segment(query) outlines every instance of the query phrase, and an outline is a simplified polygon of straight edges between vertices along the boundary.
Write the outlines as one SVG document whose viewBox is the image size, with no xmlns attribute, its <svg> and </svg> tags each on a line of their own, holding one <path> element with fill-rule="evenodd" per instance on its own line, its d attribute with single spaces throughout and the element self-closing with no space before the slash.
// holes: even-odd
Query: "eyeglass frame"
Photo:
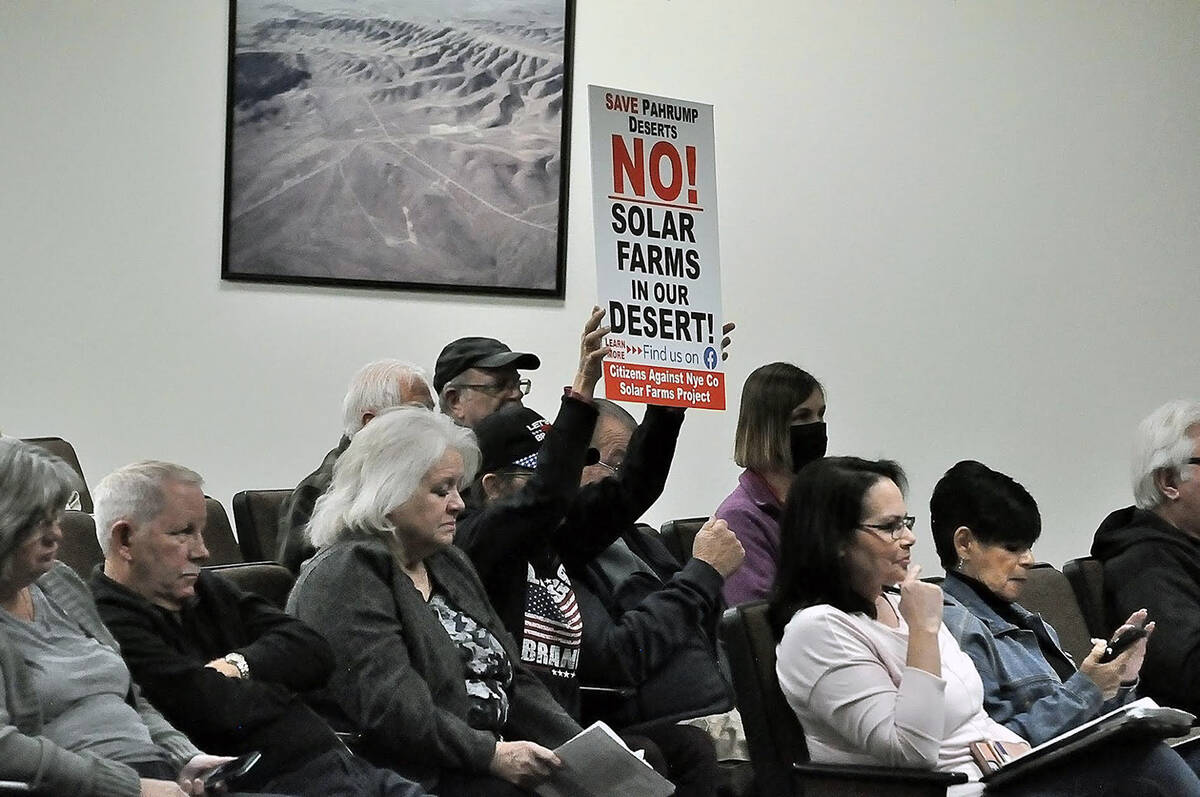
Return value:
<svg viewBox="0 0 1200 797">
<path fill-rule="evenodd" d="M 916 517 L 911 515 L 901 516 L 897 521 L 886 525 L 876 524 L 858 524 L 855 528 L 866 531 L 870 531 L 888 534 L 893 541 L 901 539 L 905 531 L 911 531 L 915 525 Z"/>
<path fill-rule="evenodd" d="M 594 464 L 602 467 L 608 470 L 613 476 L 618 475 L 624 464 L 613 465 L 602 460 L 597 460 Z"/>
<path fill-rule="evenodd" d="M 489 384 L 467 383 L 451 383 L 446 386 L 458 389 L 474 389 L 493 397 L 497 396 L 506 391 L 511 391 L 515 386 L 522 396 L 527 396 L 531 390 L 532 382 L 528 377 L 515 380 L 506 380 Z"/>
</svg>

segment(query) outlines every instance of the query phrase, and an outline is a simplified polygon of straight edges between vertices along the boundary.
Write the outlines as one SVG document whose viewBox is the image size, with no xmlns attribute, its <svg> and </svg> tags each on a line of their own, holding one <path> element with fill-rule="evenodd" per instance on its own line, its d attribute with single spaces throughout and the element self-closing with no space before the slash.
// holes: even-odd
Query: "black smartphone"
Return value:
<svg viewBox="0 0 1200 797">
<path fill-rule="evenodd" d="M 1137 641 L 1145 637 L 1147 632 L 1144 626 L 1128 629 L 1109 642 L 1099 660 L 1100 663 L 1107 663 L 1111 661 L 1122 653 Z"/>
<path fill-rule="evenodd" d="M 244 776 L 262 757 L 261 752 L 255 751 L 243 755 L 215 767 L 202 776 L 201 779 L 206 789 L 212 787 L 216 787 L 227 782 Z"/>
</svg>

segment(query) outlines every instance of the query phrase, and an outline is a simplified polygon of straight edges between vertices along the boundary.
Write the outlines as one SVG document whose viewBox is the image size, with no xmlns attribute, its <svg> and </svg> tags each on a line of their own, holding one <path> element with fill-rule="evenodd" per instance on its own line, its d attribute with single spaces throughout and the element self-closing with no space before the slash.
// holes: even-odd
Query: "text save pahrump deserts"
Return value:
<svg viewBox="0 0 1200 797">
<path fill-rule="evenodd" d="M 725 409 L 725 386 L 720 355 L 722 322 L 712 106 L 592 85 L 589 89 L 597 290 L 612 330 L 606 341 L 613 353 L 604 363 L 605 393 L 609 399 L 708 409 Z"/>
</svg>

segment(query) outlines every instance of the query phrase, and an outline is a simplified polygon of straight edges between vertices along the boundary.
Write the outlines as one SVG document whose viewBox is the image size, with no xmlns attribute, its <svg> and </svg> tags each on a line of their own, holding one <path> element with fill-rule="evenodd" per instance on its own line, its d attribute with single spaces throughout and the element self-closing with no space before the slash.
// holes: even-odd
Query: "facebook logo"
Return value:
<svg viewBox="0 0 1200 797">
<path fill-rule="evenodd" d="M 717 366 L 718 358 L 715 348 L 710 346 L 705 349 L 703 356 L 704 363 L 709 369 L 713 369 Z"/>
</svg>

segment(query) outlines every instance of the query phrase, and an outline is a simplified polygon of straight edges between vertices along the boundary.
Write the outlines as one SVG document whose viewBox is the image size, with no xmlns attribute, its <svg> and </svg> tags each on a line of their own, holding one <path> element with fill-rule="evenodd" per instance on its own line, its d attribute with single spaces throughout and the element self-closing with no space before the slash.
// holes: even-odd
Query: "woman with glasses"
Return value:
<svg viewBox="0 0 1200 797">
<path fill-rule="evenodd" d="M 824 388 L 812 375 L 789 363 L 777 362 L 759 367 L 750 374 L 743 387 L 735 439 L 734 460 L 744 469 L 733 492 L 720 504 L 713 516 L 725 520 L 744 547 L 746 554 L 743 566 L 726 581 L 723 592 L 727 604 L 733 605 L 766 597 L 775 578 L 780 552 L 779 517 L 784 499 L 795 475 L 804 465 L 825 455 L 827 443 L 825 417 L 826 403 Z"/>
<path fill-rule="evenodd" d="M 789 493 L 781 524 L 783 543 L 780 570 L 768 615 L 779 638 L 777 672 L 782 691 L 804 728 L 811 758 L 819 762 L 880 765 L 967 773 L 970 782 L 949 788 L 952 797 L 982 793 L 981 772 L 971 756 L 970 744 L 987 740 L 1025 747 L 1025 739 L 988 716 L 983 707 L 983 684 L 971 658 L 964 653 L 943 623 L 943 593 L 938 586 L 920 581 L 910 556 L 915 540 L 904 497 L 905 477 L 897 463 L 844 457 L 823 459 L 802 469 Z M 1178 757 L 1158 754 L 1144 746 L 1132 745 L 1127 753 L 1097 761 L 1070 759 L 1022 778 L 1006 792 L 1025 795 L 1090 795 L 1109 792 L 1116 783 L 1121 795 L 1198 795 L 1200 783 Z"/>
<path fill-rule="evenodd" d="M 141 698 L 119 653 L 116 642 L 100 620 L 89 590 L 72 569 L 54 559 L 63 534 L 60 526 L 63 509 L 74 492 L 75 477 L 67 463 L 37 447 L 12 438 L 0 438 L 0 779 L 30 783 L 36 793 L 93 795 L 97 797 L 163 797 L 204 792 L 197 776 L 229 758 L 206 756 Z"/>
</svg>

